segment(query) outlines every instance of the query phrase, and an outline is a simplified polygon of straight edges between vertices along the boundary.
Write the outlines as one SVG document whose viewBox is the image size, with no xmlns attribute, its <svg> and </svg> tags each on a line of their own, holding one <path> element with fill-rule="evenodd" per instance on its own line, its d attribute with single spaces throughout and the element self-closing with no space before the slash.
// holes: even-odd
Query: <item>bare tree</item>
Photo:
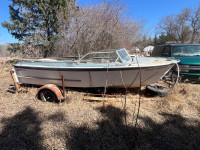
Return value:
<svg viewBox="0 0 200 150">
<path fill-rule="evenodd" d="M 180 14 L 176 16 L 175 20 L 174 24 L 175 22 L 174 29 L 176 38 L 182 43 L 184 43 L 190 40 L 191 31 L 190 30 L 189 25 L 188 25 L 186 20 L 184 19 L 184 15 L 182 14 Z"/>
<path fill-rule="evenodd" d="M 178 41 L 178 39 L 176 37 L 175 30 L 175 26 L 176 26 L 174 22 L 175 22 L 176 18 L 175 20 L 176 16 L 174 15 L 169 15 L 171 16 L 166 16 L 161 19 L 158 24 L 158 27 L 157 28 L 158 32 L 163 33 L 167 33 L 165 34 L 170 35 L 171 39 L 176 41 L 177 43 Z"/>
<path fill-rule="evenodd" d="M 185 18 L 185 19 L 190 27 L 191 33 L 191 37 L 190 42 L 192 43 L 198 40 L 199 40 L 200 28 L 200 2 L 198 6 L 199 7 L 192 8 L 194 9 L 190 8 L 186 8 L 182 10 L 182 14 Z"/>
<path fill-rule="evenodd" d="M 179 42 L 183 43 L 188 41 L 189 39 L 190 32 L 189 27 L 187 24 L 186 19 L 185 21 L 185 16 L 182 14 L 178 14 L 180 15 L 173 15 L 167 16 L 161 19 L 158 25 L 158 29 L 160 29 L 160 31 L 165 33 L 170 36 L 172 40 L 176 41 L 177 43 Z"/>
<path fill-rule="evenodd" d="M 71 15 L 71 24 L 69 25 L 65 23 L 65 19 L 61 17 L 58 17 L 61 23 L 68 28 L 67 30 L 63 28 L 61 30 L 62 34 L 59 38 L 59 42 L 57 43 L 57 47 L 58 51 L 56 55 L 60 55 L 64 56 L 77 54 L 82 55 L 90 51 L 96 51 L 104 49 L 112 49 L 126 47 L 124 48 L 130 49 L 136 41 L 140 39 L 142 34 L 142 30 L 143 28 L 140 22 L 130 20 L 128 17 L 124 17 L 125 8 L 123 3 L 119 0 L 112 2 L 103 1 L 101 4 L 91 5 L 87 7 L 81 7 L 75 11 Z"/>
<path fill-rule="evenodd" d="M 167 35 L 171 36 L 171 39 L 177 42 L 179 42 L 183 43 L 188 42 L 193 43 L 199 41 L 200 29 L 200 2 L 198 6 L 198 7 L 191 8 L 187 8 L 183 9 L 181 13 L 176 15 L 172 15 L 163 17 L 159 22 L 158 24 L 158 28 L 161 34 L 162 31 L 163 32 Z"/>
</svg>

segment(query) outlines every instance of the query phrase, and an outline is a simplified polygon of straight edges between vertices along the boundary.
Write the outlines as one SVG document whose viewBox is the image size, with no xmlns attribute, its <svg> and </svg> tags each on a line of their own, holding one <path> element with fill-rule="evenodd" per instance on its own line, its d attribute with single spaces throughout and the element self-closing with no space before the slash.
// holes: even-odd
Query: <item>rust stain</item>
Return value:
<svg viewBox="0 0 200 150">
<path fill-rule="evenodd" d="M 89 72 L 89 77 L 90 87 L 92 87 L 93 83 L 92 84 L 92 79 L 90 71 Z"/>
</svg>

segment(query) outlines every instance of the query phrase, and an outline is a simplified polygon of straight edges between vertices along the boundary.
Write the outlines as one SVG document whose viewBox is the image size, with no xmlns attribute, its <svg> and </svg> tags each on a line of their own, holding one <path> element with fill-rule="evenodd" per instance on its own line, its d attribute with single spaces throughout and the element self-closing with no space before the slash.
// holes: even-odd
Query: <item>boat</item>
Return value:
<svg viewBox="0 0 200 150">
<path fill-rule="evenodd" d="M 22 61 L 15 64 L 13 68 L 16 80 L 20 84 L 27 84 L 40 85 L 53 84 L 58 86 L 62 86 L 63 81 L 61 77 L 64 76 L 64 83 L 65 87 L 91 88 L 96 87 L 108 87 L 127 88 L 131 88 L 153 84 L 162 78 L 178 61 L 173 59 L 161 58 L 146 57 L 132 56 L 129 55 L 125 48 L 121 49 L 115 50 L 110 50 L 95 52 L 91 52 L 85 55 L 78 60 L 71 61 L 62 59 L 42 59 L 35 61 L 34 60 L 28 61 Z"/>
</svg>

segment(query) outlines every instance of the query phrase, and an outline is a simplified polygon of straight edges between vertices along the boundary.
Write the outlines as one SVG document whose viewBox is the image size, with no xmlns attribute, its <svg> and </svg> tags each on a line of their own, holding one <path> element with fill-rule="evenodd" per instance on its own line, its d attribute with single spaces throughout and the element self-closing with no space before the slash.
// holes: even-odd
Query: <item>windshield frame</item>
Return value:
<svg viewBox="0 0 200 150">
<path fill-rule="evenodd" d="M 93 63 L 106 63 L 115 62 L 118 57 L 118 54 L 117 56 L 116 51 L 110 50 L 111 51 L 106 51 L 92 52 L 88 53 L 82 57 L 79 61 L 79 63 L 90 63 L 88 62 Z"/>
<path fill-rule="evenodd" d="M 96 52 L 92 52 L 88 53 L 82 57 L 79 61 L 79 63 L 125 63 L 123 64 L 129 63 L 133 60 L 132 59 L 124 47 L 123 49 L 115 50 L 107 50 Z"/>
</svg>

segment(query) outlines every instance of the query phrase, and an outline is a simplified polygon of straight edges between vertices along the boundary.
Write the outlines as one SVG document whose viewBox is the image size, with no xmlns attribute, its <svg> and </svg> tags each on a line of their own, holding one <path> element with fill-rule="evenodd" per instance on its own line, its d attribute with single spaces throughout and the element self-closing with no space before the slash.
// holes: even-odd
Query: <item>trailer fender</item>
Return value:
<svg viewBox="0 0 200 150">
<path fill-rule="evenodd" d="M 60 90 L 56 85 L 52 84 L 49 84 L 45 85 L 41 87 L 37 90 L 36 97 L 39 98 L 40 98 L 40 92 L 44 90 L 50 90 L 51 91 L 56 95 L 57 99 L 58 101 L 59 99 L 59 101 L 63 99 L 63 98 L 62 94 Z"/>
</svg>

